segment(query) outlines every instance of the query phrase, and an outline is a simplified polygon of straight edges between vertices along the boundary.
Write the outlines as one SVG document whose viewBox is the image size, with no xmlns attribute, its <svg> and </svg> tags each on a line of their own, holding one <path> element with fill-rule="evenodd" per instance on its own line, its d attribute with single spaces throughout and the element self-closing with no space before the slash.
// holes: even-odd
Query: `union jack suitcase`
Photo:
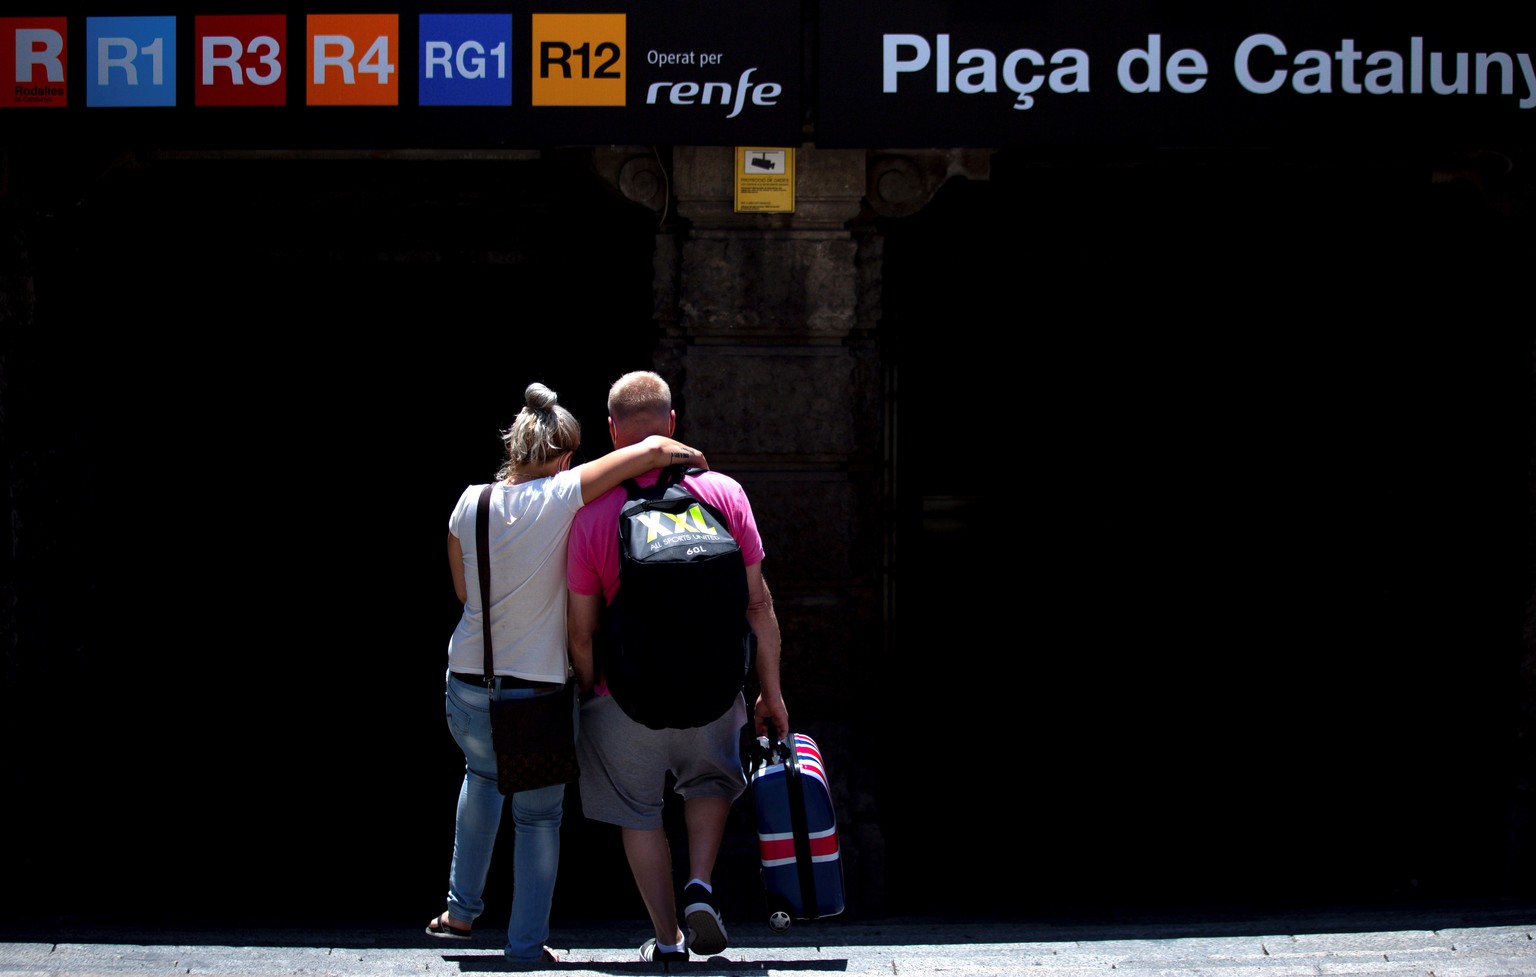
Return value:
<svg viewBox="0 0 1536 977">
<path fill-rule="evenodd" d="M 844 911 L 844 888 L 835 814 L 826 771 L 817 744 L 805 734 L 791 734 L 786 740 L 770 745 L 766 738 L 758 738 L 758 749 L 751 776 L 758 829 L 763 882 L 767 892 L 770 928 L 782 932 L 795 919 L 812 920 Z"/>
</svg>

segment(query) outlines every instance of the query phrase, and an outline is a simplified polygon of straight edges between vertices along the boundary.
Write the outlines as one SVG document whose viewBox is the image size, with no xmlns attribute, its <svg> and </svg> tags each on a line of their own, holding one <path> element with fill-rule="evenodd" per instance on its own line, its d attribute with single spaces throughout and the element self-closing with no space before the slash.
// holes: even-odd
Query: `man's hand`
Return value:
<svg viewBox="0 0 1536 977">
<path fill-rule="evenodd" d="M 567 610 L 567 633 L 569 654 L 579 690 L 584 693 L 592 691 L 595 681 L 595 666 L 593 652 L 593 638 L 597 629 L 602 603 L 602 595 L 585 595 L 568 591 Z"/>
<path fill-rule="evenodd" d="M 769 696 L 765 694 L 758 697 L 755 709 L 755 735 L 760 736 L 768 736 L 772 742 L 779 742 L 786 738 L 789 732 L 787 709 L 781 695 Z"/>
</svg>

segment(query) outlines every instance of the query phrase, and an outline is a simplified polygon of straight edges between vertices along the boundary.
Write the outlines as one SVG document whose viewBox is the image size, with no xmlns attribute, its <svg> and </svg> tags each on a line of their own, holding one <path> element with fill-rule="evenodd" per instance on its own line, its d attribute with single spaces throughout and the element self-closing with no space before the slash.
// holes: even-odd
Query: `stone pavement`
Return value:
<svg viewBox="0 0 1536 977">
<path fill-rule="evenodd" d="M 974 922 L 910 919 L 846 922 L 835 919 L 796 924 L 785 934 L 773 934 L 764 923 L 743 922 L 731 927 L 732 946 L 724 954 L 671 969 L 692 974 L 826 974 L 880 977 L 969 977 L 973 975 L 1029 974 L 1041 977 L 1205 975 L 1224 977 L 1291 977 L 1295 975 L 1470 977 L 1536 976 L 1536 911 L 1514 907 L 1474 913 L 1313 914 L 1213 920 L 1185 917 L 1158 922 Z M 465 943 L 420 937 L 403 923 L 399 931 L 266 929 L 136 933 L 120 928 L 68 928 L 50 936 L 0 935 L 0 977 L 173 977 L 431 977 L 528 971 L 506 964 L 492 933 Z M 643 925 L 623 923 L 557 930 L 553 941 L 567 961 L 557 969 L 571 975 L 657 974 L 662 968 L 639 961 L 636 948 L 649 935 Z"/>
</svg>

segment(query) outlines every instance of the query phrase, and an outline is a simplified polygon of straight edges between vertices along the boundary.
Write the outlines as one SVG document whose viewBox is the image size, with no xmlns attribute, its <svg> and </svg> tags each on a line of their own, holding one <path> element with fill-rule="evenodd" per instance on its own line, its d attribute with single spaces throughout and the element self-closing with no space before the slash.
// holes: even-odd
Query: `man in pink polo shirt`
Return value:
<svg viewBox="0 0 1536 977">
<path fill-rule="evenodd" d="M 619 826 L 629 864 L 656 932 L 641 948 L 642 959 L 666 964 L 687 961 L 690 951 L 706 956 L 724 951 L 728 943 L 711 878 L 731 804 L 746 788 L 738 754 L 739 732 L 747 717 L 741 695 L 718 719 L 697 728 L 654 730 L 629 718 L 607 692 L 594 666 L 593 641 L 604 606 L 612 603 L 619 587 L 618 516 L 628 496 L 621 485 L 579 510 L 568 541 L 568 637 L 573 665 L 582 690 L 597 692 L 582 705 L 578 749 L 582 773 L 579 783 L 586 816 Z M 755 732 L 778 739 L 788 735 L 787 713 L 779 683 L 780 631 L 761 569 L 764 552 L 748 499 L 738 482 L 714 471 L 685 477 L 684 484 L 695 497 L 719 509 L 742 551 L 748 586 L 747 621 L 756 637 L 756 672 L 760 693 L 755 708 Z M 676 423 L 668 385 L 655 372 L 629 372 L 613 384 L 608 396 L 609 429 L 614 447 L 625 447 L 654 433 L 670 435 Z M 665 774 L 671 771 L 684 802 L 690 877 L 682 899 L 688 934 L 680 928 L 672 880 L 671 854 L 662 825 Z M 659 470 L 635 480 L 643 486 L 655 483 Z"/>
</svg>

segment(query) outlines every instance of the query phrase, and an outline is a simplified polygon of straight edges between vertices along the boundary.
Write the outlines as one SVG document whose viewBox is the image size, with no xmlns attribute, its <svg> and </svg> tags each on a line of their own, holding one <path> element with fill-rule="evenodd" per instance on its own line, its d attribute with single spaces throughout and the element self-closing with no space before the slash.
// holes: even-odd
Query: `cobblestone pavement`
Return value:
<svg viewBox="0 0 1536 977">
<path fill-rule="evenodd" d="M 775 935 L 763 924 L 741 923 L 731 928 L 732 945 L 725 953 L 671 969 L 692 974 L 829 974 L 904 977 L 1027 974 L 1041 977 L 1187 975 L 1258 977 L 1306 975 L 1424 975 L 1428 977 L 1494 977 L 1536 974 L 1536 911 L 1509 909 L 1470 917 L 1451 915 L 1368 917 L 1346 914 L 1241 920 L 1066 924 L 895 919 L 876 922 L 819 921 Z M 211 930 L 136 934 L 128 929 L 66 927 L 55 934 L 39 933 L 31 940 L 0 932 L 0 977 L 96 977 L 102 975 L 245 977 L 433 977 L 546 969 L 509 966 L 492 933 L 467 942 L 435 940 L 411 931 L 327 930 Z M 555 969 L 574 975 L 656 974 L 662 968 L 639 961 L 636 948 L 649 935 L 643 925 L 608 924 L 556 931 L 552 942 L 566 960 Z"/>
</svg>

